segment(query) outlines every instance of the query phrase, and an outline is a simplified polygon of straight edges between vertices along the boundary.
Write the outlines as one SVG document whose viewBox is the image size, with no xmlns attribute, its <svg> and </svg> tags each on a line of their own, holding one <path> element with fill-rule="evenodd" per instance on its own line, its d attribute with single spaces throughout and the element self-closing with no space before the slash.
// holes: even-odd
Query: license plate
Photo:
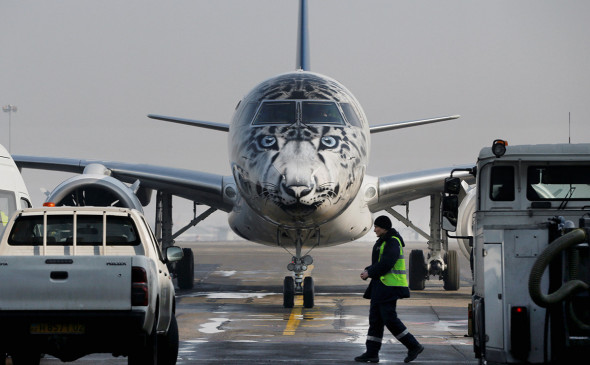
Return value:
<svg viewBox="0 0 590 365">
<path fill-rule="evenodd" d="M 30 333 L 33 334 L 85 334 L 85 325 L 77 323 L 38 323 L 36 324 L 32 324 L 30 328 Z"/>
</svg>

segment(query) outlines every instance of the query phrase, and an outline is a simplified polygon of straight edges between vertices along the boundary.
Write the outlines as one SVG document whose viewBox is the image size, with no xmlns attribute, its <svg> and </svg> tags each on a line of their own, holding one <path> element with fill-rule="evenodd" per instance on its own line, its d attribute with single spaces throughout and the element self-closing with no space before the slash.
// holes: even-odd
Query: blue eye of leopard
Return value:
<svg viewBox="0 0 590 365">
<path fill-rule="evenodd" d="M 264 148 L 269 148 L 273 147 L 276 143 L 276 139 L 274 136 L 266 135 L 267 136 L 262 136 L 259 141 L 260 145 Z"/>
<path fill-rule="evenodd" d="M 338 145 L 338 141 L 337 137 L 331 136 L 325 136 L 321 138 L 321 143 L 323 147 L 328 148 L 334 148 Z"/>
</svg>

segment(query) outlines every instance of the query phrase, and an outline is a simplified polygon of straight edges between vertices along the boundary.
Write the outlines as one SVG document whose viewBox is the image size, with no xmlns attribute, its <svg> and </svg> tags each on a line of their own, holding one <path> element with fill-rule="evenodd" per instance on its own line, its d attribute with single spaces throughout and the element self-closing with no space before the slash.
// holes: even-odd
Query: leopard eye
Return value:
<svg viewBox="0 0 590 365">
<path fill-rule="evenodd" d="M 261 136 L 259 139 L 259 143 L 262 148 L 269 149 L 275 147 L 275 146 L 277 142 L 276 137 L 269 135 L 264 135 L 266 136 Z"/>
<path fill-rule="evenodd" d="M 337 137 L 331 136 L 325 136 L 321 138 L 321 144 L 323 148 L 333 149 L 334 148 L 338 145 L 338 141 Z"/>
</svg>

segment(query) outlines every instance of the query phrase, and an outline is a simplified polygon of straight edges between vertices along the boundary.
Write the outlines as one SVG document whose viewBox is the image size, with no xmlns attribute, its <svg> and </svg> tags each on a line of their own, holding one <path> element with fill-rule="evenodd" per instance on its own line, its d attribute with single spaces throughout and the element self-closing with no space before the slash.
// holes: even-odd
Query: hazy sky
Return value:
<svg viewBox="0 0 590 365">
<path fill-rule="evenodd" d="M 17 104 L 18 112 L 12 116 L 12 153 L 61 157 L 91 158 L 179 167 L 229 175 L 226 133 L 147 119 L 146 114 L 152 113 L 228 123 L 238 100 L 260 81 L 295 69 L 297 14 L 298 0 L 134 1 L 46 1 L 4 0 L 0 4 L 0 104 Z M 588 95 L 590 88 L 590 1 L 473 1 L 309 0 L 311 70 L 337 79 L 358 97 L 372 125 L 461 113 L 459 120 L 372 135 L 370 175 L 380 175 L 475 162 L 480 149 L 496 138 L 505 138 L 512 144 L 568 142 L 568 115 L 571 111 L 571 143 L 590 142 L 590 104 Z M 24 170 L 24 177 L 36 206 L 44 200 L 39 188 L 52 189 L 66 174 Z M 0 143 L 8 148 L 8 115 L 0 113 Z M 176 229 L 189 219 L 193 209 L 188 206 L 174 213 Z M 425 213 L 415 219 L 426 222 Z"/>
</svg>

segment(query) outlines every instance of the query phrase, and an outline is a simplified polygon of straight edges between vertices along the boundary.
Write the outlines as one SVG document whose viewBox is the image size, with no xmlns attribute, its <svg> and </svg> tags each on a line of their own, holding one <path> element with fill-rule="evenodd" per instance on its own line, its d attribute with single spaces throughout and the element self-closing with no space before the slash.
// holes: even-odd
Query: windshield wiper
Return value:
<svg viewBox="0 0 590 365">
<path fill-rule="evenodd" d="M 567 204 L 571 199 L 576 188 L 574 185 L 573 187 L 570 183 L 570 188 L 564 199 L 558 208 L 558 210 L 564 210 Z"/>
</svg>

